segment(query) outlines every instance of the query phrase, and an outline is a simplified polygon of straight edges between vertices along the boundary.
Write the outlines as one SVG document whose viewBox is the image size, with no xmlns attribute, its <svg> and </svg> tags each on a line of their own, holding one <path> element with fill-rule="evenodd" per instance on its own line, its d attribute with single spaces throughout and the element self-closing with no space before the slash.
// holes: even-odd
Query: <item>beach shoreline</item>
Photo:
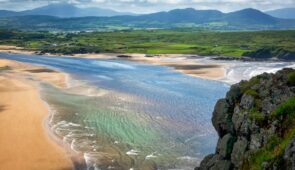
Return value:
<svg viewBox="0 0 295 170">
<path fill-rule="evenodd" d="M 136 80 L 136 76 L 130 77 L 129 75 L 133 75 L 133 72 L 142 67 L 143 71 L 136 74 L 140 77 L 147 72 L 153 73 L 153 71 L 156 71 L 156 75 L 158 75 L 158 67 L 132 63 L 122 61 L 116 56 L 106 55 L 104 59 L 108 57 L 113 60 L 86 60 L 75 58 L 41 57 L 33 55 L 11 55 L 2 53 L 4 59 L 0 59 L 0 81 L 18 81 L 30 84 L 37 89 L 39 100 L 42 100 L 40 97 L 40 92 L 44 100 L 43 103 L 47 104 L 47 115 L 45 120 L 43 116 L 43 129 L 48 138 L 58 146 L 59 144 L 66 151 L 66 157 L 73 162 L 71 162 L 76 169 L 85 169 L 86 166 L 93 167 L 97 165 L 95 161 L 99 162 L 102 160 L 108 162 L 104 159 L 99 158 L 97 161 L 97 157 L 87 157 L 88 153 L 97 152 L 95 141 L 86 141 L 95 143 L 88 143 L 90 147 L 85 150 L 74 149 L 81 144 L 79 143 L 72 142 L 77 139 L 69 137 L 72 136 L 84 134 L 84 126 L 86 134 L 91 136 L 96 133 L 89 132 L 88 129 L 91 129 L 91 125 L 86 123 L 92 122 L 84 117 L 80 117 L 80 113 L 88 113 L 83 110 L 79 110 L 82 106 L 70 100 L 71 96 L 67 96 L 70 94 L 88 96 L 91 92 L 91 96 L 96 96 L 91 89 L 91 84 L 87 84 L 88 80 L 95 80 L 96 76 L 100 75 L 104 78 L 109 76 L 100 72 L 107 68 L 118 69 L 115 67 L 127 68 L 124 73 L 110 78 L 112 80 L 116 80 L 117 76 L 126 81 L 116 84 L 128 83 L 129 77 L 132 83 Z M 172 56 L 165 58 L 156 57 L 160 62 L 164 62 L 171 67 L 174 67 L 185 71 L 194 69 L 200 67 L 204 69 L 215 69 L 214 61 L 209 60 L 206 58 L 194 58 L 190 60 L 189 56 L 185 57 L 181 56 L 175 56 L 171 62 L 170 60 Z M 192 78 L 185 75 L 170 73 L 173 69 L 166 69 L 159 69 L 163 73 L 169 72 L 169 76 L 177 77 L 179 76 L 182 80 L 196 82 L 196 86 L 192 84 L 186 88 L 178 88 L 177 84 L 171 87 L 178 89 L 188 89 L 198 87 L 198 82 L 207 83 L 200 89 L 204 88 L 200 94 L 206 96 L 203 92 L 207 92 L 212 89 L 218 93 L 220 92 L 213 89 L 226 88 L 219 81 L 210 81 Z M 62 131 L 66 131 L 73 127 L 75 128 L 81 125 L 83 133 L 79 132 L 76 134 L 71 132 L 69 133 L 63 133 Z M 169 86 L 164 83 L 165 77 L 162 79 L 155 79 L 151 76 L 147 76 L 151 82 L 156 82 L 160 80 L 159 84 L 162 84 L 165 89 Z M 80 82 L 75 82 L 75 78 L 79 81 L 79 75 L 89 79 L 81 79 L 83 83 L 82 89 L 81 90 Z M 129 100 L 124 96 L 116 94 L 116 96 L 120 96 L 119 101 L 128 102 Z M 110 154 L 108 153 L 106 157 L 109 159 L 108 164 L 112 161 L 111 156 L 116 156 L 116 154 Z M 19 86 L 5 85 L 8 87 L 13 87 L 14 91 L 18 91 Z M 43 86 L 43 82 L 55 86 L 56 88 L 49 87 L 48 85 Z M 17 107 L 18 100 L 16 100 L 12 108 Z M 181 62 L 186 65 L 176 65 L 177 62 Z M 0 101 L 0 119 L 1 117 L 1 99 Z M 58 70 L 63 70 L 69 74 L 57 71 Z M 2 87 L 4 92 L 10 90 Z M 75 71 L 76 67 L 78 71 L 83 70 L 82 73 Z M 64 105 L 73 110 L 63 108 Z M 167 80 L 172 82 L 176 79 L 168 79 Z M 89 70 L 95 77 L 89 75 Z M 64 90 L 68 95 L 62 95 Z M 177 102 L 181 104 L 190 103 L 190 101 L 183 103 Z M 199 64 L 198 60 L 202 60 L 202 64 Z M 187 62 L 196 62 L 196 65 Z M 87 90 L 87 94 L 85 94 L 85 85 Z M 112 109 L 113 107 L 113 102 L 110 102 Z M 197 102 L 196 104 L 192 104 L 192 106 L 198 106 Z M 85 108 L 90 108 L 86 103 Z M 227 63 L 226 66 L 230 66 L 231 63 Z M 115 160 L 121 160 L 117 156 Z M 184 100 L 186 100 L 186 94 L 184 95 Z M 79 117 L 80 122 L 75 119 Z M 232 66 L 232 70 L 237 68 Z M 32 103 L 27 103 L 24 107 Z M 65 115 L 59 114 L 57 113 L 65 113 Z M 72 115 L 77 115 L 71 119 Z M 99 156 L 105 152 L 100 152 Z M 130 148 L 126 149 L 129 153 Z M 125 65 L 130 65 L 130 67 L 126 67 Z M 111 75 L 114 72 L 109 71 Z M 75 75 L 76 73 L 81 73 L 76 76 Z M 72 113 L 67 116 L 66 113 Z M 22 92 L 27 90 L 21 89 Z M 166 112 L 170 113 L 171 109 Z M 265 67 L 265 63 L 263 63 L 263 67 Z M 149 85 L 149 81 L 145 84 Z M 212 82 L 213 86 L 209 86 Z M 182 108 L 178 112 L 182 112 Z M 59 116 L 61 118 L 54 119 Z M 125 77 L 122 74 L 128 75 Z M 82 102 L 84 107 L 85 102 Z M 96 108 L 97 107 L 96 103 L 94 103 Z M 118 63 L 117 65 L 111 63 Z M 140 101 L 140 99 L 136 100 L 134 101 Z M 151 90 L 147 93 L 150 94 Z M 54 115 L 53 119 L 50 118 Z M 74 63 L 72 67 L 70 65 Z M 199 91 L 197 89 L 193 91 Z M 172 93 L 173 97 L 175 93 Z M 133 57 L 136 59 L 141 59 Z M 73 100 L 77 101 L 81 100 Z"/>
<path fill-rule="evenodd" d="M 64 85 L 58 81 L 64 81 L 62 77 L 62 73 L 46 70 L 43 68 L 10 60 L 0 59 L 0 66 L 1 69 L 0 74 L 0 122 L 1 120 L 0 127 L 0 160 L 1 162 L 0 169 L 29 169 L 36 170 L 40 169 L 44 170 L 49 169 L 73 169 L 74 166 L 71 160 L 71 153 L 65 149 L 61 142 L 56 142 L 48 132 L 51 130 L 47 128 L 48 115 L 49 111 L 45 103 L 41 98 L 40 94 L 40 90 L 37 83 L 41 81 L 45 81 L 57 87 L 63 87 Z M 52 77 L 57 77 L 58 80 Z"/>
<path fill-rule="evenodd" d="M 67 76 L 60 72 L 48 69 L 46 67 L 38 66 L 34 65 L 7 59 L 0 59 L 0 68 L 3 68 L 7 69 L 4 74 L 6 77 L 5 81 L 15 80 L 28 85 L 33 87 L 38 95 L 38 100 L 42 100 L 43 108 L 46 102 L 41 99 L 40 94 L 40 90 L 37 85 L 41 82 L 48 83 L 58 88 L 67 88 L 66 81 Z M 54 133 L 51 129 L 49 125 L 49 120 L 50 114 L 49 107 L 46 107 L 46 114 L 39 123 L 42 124 L 43 135 L 46 135 L 47 139 L 56 147 L 61 150 L 63 158 L 63 163 L 69 165 L 68 163 L 72 164 L 64 169 L 73 169 L 74 166 L 78 170 L 80 167 L 85 168 L 86 164 L 85 165 L 84 155 L 78 154 L 71 150 L 70 146 L 64 144 L 61 138 Z M 22 161 L 30 165 L 30 161 L 24 160 L 20 160 Z M 56 159 L 61 159 L 59 154 L 58 156 L 52 156 Z M 41 169 L 45 169 L 53 166 L 47 165 Z M 26 107 L 30 105 L 30 103 L 26 103 Z M 20 169 L 20 167 L 16 167 L 13 169 Z M 16 105 L 20 101 L 15 101 Z M 4 75 L 0 74 L 0 78 Z M 30 167 L 27 169 L 35 169 Z M 31 105 L 30 107 L 35 107 Z M 49 148 L 51 147 L 49 144 Z M 0 102 L 1 105 L 1 99 Z"/>
<path fill-rule="evenodd" d="M 182 73 L 190 76 L 207 79 L 214 80 L 219 80 L 225 78 L 226 66 L 225 64 L 215 63 L 210 64 L 204 63 L 200 60 L 199 56 L 195 58 L 191 56 L 198 56 L 193 54 L 190 55 L 186 54 L 162 54 L 151 57 L 146 56 L 146 54 L 132 53 L 120 54 L 122 53 L 100 53 L 74 54 L 70 55 L 54 54 L 49 54 L 47 53 L 43 55 L 55 57 L 64 56 L 81 58 L 100 59 L 114 59 L 126 61 L 137 62 L 141 63 L 148 64 L 158 65 L 171 67 L 174 71 Z M 36 51 L 32 51 L 26 50 L 22 48 L 14 46 L 10 46 L 0 45 L 0 52 L 9 53 L 22 54 L 33 55 L 37 55 Z M 118 56 L 130 56 L 128 57 L 116 57 Z M 205 57 L 200 57 L 203 58 Z"/>
</svg>

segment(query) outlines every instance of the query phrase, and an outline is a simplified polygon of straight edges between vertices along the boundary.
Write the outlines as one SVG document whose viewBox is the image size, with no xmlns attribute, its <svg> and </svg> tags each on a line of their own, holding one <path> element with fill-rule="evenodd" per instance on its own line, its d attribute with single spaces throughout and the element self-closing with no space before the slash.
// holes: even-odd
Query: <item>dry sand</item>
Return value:
<svg viewBox="0 0 295 170">
<path fill-rule="evenodd" d="M 36 52 L 32 51 L 26 50 L 20 47 L 13 46 L 7 45 L 0 45 L 0 52 L 10 53 L 23 54 L 33 54 Z"/>
<path fill-rule="evenodd" d="M 0 60 L 0 68 L 2 68 L 0 72 L 0 169 L 7 170 L 59 170 L 74 169 L 68 153 L 65 152 L 62 147 L 58 145 L 49 137 L 48 132 L 44 125 L 44 121 L 48 115 L 48 109 L 40 98 L 37 86 L 30 80 L 24 79 L 24 76 L 29 76 L 32 74 L 40 74 L 38 73 L 26 72 L 27 69 L 40 71 L 41 68 L 29 66 L 29 65 L 7 60 Z M 43 73 L 47 76 L 41 75 L 35 79 L 42 79 L 43 76 L 49 78 L 49 82 L 53 83 L 57 86 L 63 86 L 63 83 L 56 83 L 64 80 L 61 79 L 57 81 L 58 77 L 51 81 L 50 77 L 55 77 L 54 73 L 61 77 L 57 72 L 49 72 L 48 71 Z M 11 70 L 9 72 L 3 71 L 3 68 L 9 69 Z"/>
</svg>

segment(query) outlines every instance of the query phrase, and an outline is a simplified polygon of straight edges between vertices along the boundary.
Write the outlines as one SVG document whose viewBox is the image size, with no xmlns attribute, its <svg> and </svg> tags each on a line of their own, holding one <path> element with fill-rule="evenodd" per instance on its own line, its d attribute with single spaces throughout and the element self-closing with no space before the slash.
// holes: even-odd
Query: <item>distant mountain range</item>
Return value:
<svg viewBox="0 0 295 170">
<path fill-rule="evenodd" d="M 216 23 L 225 24 L 244 25 L 249 24 L 268 25 L 272 25 L 276 23 L 279 19 L 272 17 L 257 10 L 250 8 L 234 12 L 228 13 L 223 13 L 217 10 L 196 10 L 192 8 L 188 8 L 186 9 L 178 9 L 167 12 L 162 12 L 144 15 L 134 17 L 130 17 L 129 20 L 137 21 L 138 20 L 152 22 L 160 22 L 173 24 L 174 23 L 184 23 L 205 24 Z"/>
<path fill-rule="evenodd" d="M 166 12 L 159 12 L 150 14 L 138 15 L 134 15 L 126 13 L 120 13 L 108 10 L 95 8 L 89 8 L 81 9 L 69 4 L 54 4 L 45 7 L 37 8 L 32 10 L 20 12 L 0 11 L 0 28 L 18 29 L 27 30 L 43 30 L 64 31 L 111 30 L 146 28 L 173 28 L 196 27 L 208 29 L 229 30 L 256 30 L 279 29 L 295 29 L 295 19 L 282 19 L 274 17 L 255 9 L 250 8 L 228 13 L 224 13 L 217 10 L 196 10 L 192 8 L 182 9 L 177 9 Z"/>
<path fill-rule="evenodd" d="M 58 17 L 65 18 L 78 17 L 95 16 L 99 17 L 100 16 L 108 16 L 129 15 L 136 15 L 132 13 L 118 12 L 110 9 L 96 8 L 79 8 L 73 5 L 66 3 L 55 3 L 57 4 L 52 4 L 45 6 L 29 10 L 18 12 L 4 10 L 0 10 L 0 17 L 18 16 L 39 15 L 45 15 Z"/>
<path fill-rule="evenodd" d="M 284 9 L 280 9 L 269 11 L 266 12 L 266 13 L 274 17 L 286 19 L 295 19 L 295 8 L 282 8 Z"/>
</svg>

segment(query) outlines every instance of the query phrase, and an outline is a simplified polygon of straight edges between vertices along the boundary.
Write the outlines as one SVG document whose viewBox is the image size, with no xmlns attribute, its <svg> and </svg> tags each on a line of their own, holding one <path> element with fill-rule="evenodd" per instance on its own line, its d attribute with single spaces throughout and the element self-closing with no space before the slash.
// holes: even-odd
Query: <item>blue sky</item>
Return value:
<svg viewBox="0 0 295 170">
<path fill-rule="evenodd" d="M 114 9 L 118 11 L 125 11 L 139 13 L 146 13 L 172 9 L 179 8 L 185 8 L 189 7 L 197 9 L 217 9 L 226 12 L 237 10 L 245 8 L 254 8 L 259 9 L 263 11 L 280 8 L 291 7 L 295 7 L 295 0 L 0 0 L 0 9 L 5 9 L 18 11 L 21 10 L 30 9 L 52 3 L 65 2 L 74 4 L 80 7 L 94 7 L 107 8 Z"/>
</svg>

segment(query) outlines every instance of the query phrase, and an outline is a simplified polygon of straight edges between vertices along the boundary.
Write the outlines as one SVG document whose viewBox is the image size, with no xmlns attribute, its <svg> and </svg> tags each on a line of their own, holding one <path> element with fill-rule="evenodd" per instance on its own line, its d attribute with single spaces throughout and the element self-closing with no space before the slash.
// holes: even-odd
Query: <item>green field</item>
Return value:
<svg viewBox="0 0 295 170">
<path fill-rule="evenodd" d="M 116 53 L 135 53 L 158 54 L 170 53 L 171 54 L 190 54 L 207 55 L 230 56 L 249 56 L 260 57 L 264 55 L 269 54 L 273 57 L 279 58 L 288 55 L 292 57 L 295 53 L 295 31 L 267 31 L 245 32 L 228 32 L 206 31 L 186 29 L 176 29 L 174 30 L 146 30 L 128 31 L 106 32 L 91 32 L 69 33 L 32 32 L 9 31 L 5 30 L 0 30 L 0 44 L 12 45 L 16 45 L 27 49 L 40 51 L 43 52 L 68 54 L 79 53 L 103 53 L 107 52 Z"/>
</svg>

